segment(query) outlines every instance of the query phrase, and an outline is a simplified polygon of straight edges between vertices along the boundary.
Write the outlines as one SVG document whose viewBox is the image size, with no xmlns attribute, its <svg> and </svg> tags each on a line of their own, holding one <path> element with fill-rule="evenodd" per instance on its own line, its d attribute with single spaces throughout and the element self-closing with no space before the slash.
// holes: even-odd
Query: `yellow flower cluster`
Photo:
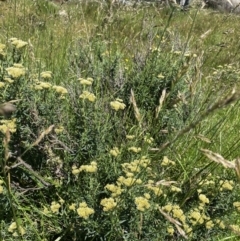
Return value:
<svg viewBox="0 0 240 241">
<path fill-rule="evenodd" d="M 232 190 L 233 188 L 234 182 L 230 180 L 231 181 L 225 180 L 226 181 L 221 180 L 220 183 L 221 186 L 220 191 L 227 190 Z"/>
<path fill-rule="evenodd" d="M 53 213 L 58 213 L 61 206 L 58 202 L 53 201 L 51 204 L 50 208 Z"/>
<path fill-rule="evenodd" d="M 117 202 L 114 202 L 116 201 L 112 198 L 105 198 L 101 200 L 100 204 L 103 206 L 103 210 L 107 212 L 107 211 L 111 211 L 112 210 L 117 206 Z"/>
<path fill-rule="evenodd" d="M 150 163 L 150 159 L 147 159 L 144 155 L 141 159 L 132 161 L 131 163 L 124 163 L 122 164 L 123 170 L 125 173 L 132 172 L 140 172 L 140 167 L 146 168 Z"/>
<path fill-rule="evenodd" d="M 14 80 L 8 77 L 5 77 L 4 80 L 5 81 L 9 83 L 10 84 L 14 82 Z"/>
<path fill-rule="evenodd" d="M 68 93 L 68 90 L 65 88 L 61 86 L 54 85 L 52 88 L 59 94 L 64 95 Z"/>
<path fill-rule="evenodd" d="M 83 202 L 79 204 L 79 208 L 77 210 L 78 215 L 83 218 L 86 219 L 88 219 L 91 214 L 94 214 L 94 209 L 88 207 L 86 203 L 87 202 Z"/>
<path fill-rule="evenodd" d="M 149 144 L 152 144 L 154 140 L 152 137 L 146 136 L 145 135 L 144 140 L 145 142 Z"/>
<path fill-rule="evenodd" d="M 72 174 L 77 175 L 82 171 L 88 172 L 91 173 L 95 173 L 97 170 L 97 163 L 94 161 L 89 164 L 91 165 L 83 165 L 79 167 L 81 168 L 77 168 L 74 164 L 72 167 Z"/>
<path fill-rule="evenodd" d="M 148 199 L 144 197 L 136 197 L 135 199 L 135 203 L 137 207 L 138 210 L 141 211 L 145 211 L 145 210 L 150 208 L 151 205 L 150 204 Z"/>
<path fill-rule="evenodd" d="M 238 211 L 240 211 L 240 202 L 235 202 L 234 201 L 233 206 L 237 208 Z"/>
<path fill-rule="evenodd" d="M 203 194 L 200 194 L 199 197 L 199 199 L 203 205 L 208 204 L 209 203 L 209 199 Z"/>
<path fill-rule="evenodd" d="M 94 161 L 89 164 L 91 165 L 84 165 L 80 166 L 80 172 L 83 171 L 85 171 L 91 173 L 95 173 L 97 170 L 97 163 Z"/>
<path fill-rule="evenodd" d="M 4 134 L 8 131 L 12 133 L 16 132 L 16 118 L 9 120 L 1 120 L 0 123 L 1 123 L 0 126 L 0 131 Z"/>
<path fill-rule="evenodd" d="M 188 216 L 189 219 L 193 226 L 200 224 L 203 224 L 206 219 L 207 223 L 206 221 L 206 228 L 207 226 L 209 230 L 211 228 L 213 224 L 212 222 L 208 223 L 208 226 L 207 224 L 210 220 L 209 216 L 208 218 L 204 213 L 200 213 L 202 212 L 198 209 L 196 208 L 191 211 L 190 212 Z"/>
<path fill-rule="evenodd" d="M 4 193 L 3 192 L 3 188 L 2 184 L 4 183 L 1 179 L 0 181 L 0 194 Z"/>
<path fill-rule="evenodd" d="M 110 150 L 110 154 L 115 157 L 117 157 L 120 153 L 119 149 L 116 147 L 112 147 L 114 148 Z"/>
<path fill-rule="evenodd" d="M 93 82 L 93 79 L 91 78 L 83 79 L 85 78 L 81 78 L 77 79 L 81 82 L 79 83 L 83 85 L 91 86 Z"/>
<path fill-rule="evenodd" d="M 160 196 L 163 192 L 159 187 L 155 186 L 154 186 L 152 182 L 148 182 L 147 186 L 146 184 L 147 189 L 152 190 L 156 196 Z"/>
<path fill-rule="evenodd" d="M 141 148 L 140 147 L 136 148 L 138 147 L 131 147 L 127 149 L 129 150 L 127 151 L 131 151 L 135 153 L 139 153 L 141 150 Z"/>
<path fill-rule="evenodd" d="M 38 82 L 34 87 L 35 90 L 39 90 L 48 89 L 52 87 L 52 85 L 50 83 L 46 82 Z"/>
<path fill-rule="evenodd" d="M 169 234 L 169 235 L 173 236 L 174 232 L 174 230 L 173 226 L 169 226 L 168 228 L 167 226 L 167 231 Z"/>
<path fill-rule="evenodd" d="M 0 82 L 0 89 L 4 87 L 5 85 L 5 83 L 4 82 Z"/>
<path fill-rule="evenodd" d="M 40 76 L 44 79 L 48 79 L 52 78 L 52 72 L 50 71 L 43 71 L 45 72 L 41 72 Z"/>
<path fill-rule="evenodd" d="M 135 137 L 135 135 L 126 135 L 126 138 L 130 140 L 134 139 Z"/>
<path fill-rule="evenodd" d="M 25 47 L 28 43 L 24 41 L 20 40 L 16 38 L 11 38 L 9 39 L 11 44 L 13 45 L 18 49 Z"/>
<path fill-rule="evenodd" d="M 11 76 L 13 78 L 18 78 L 25 75 L 26 71 L 24 67 L 20 64 L 13 64 L 13 66 L 11 67 L 6 68 L 6 70 L 9 76 Z"/>
<path fill-rule="evenodd" d="M 126 106 L 123 102 L 123 100 L 118 98 L 114 101 L 110 102 L 110 104 L 111 108 L 115 110 L 116 111 L 120 110 L 124 110 Z"/>
<path fill-rule="evenodd" d="M 181 188 L 175 187 L 177 186 L 172 185 L 171 187 L 171 191 L 174 192 L 181 192 L 182 191 Z"/>
<path fill-rule="evenodd" d="M 164 157 L 161 163 L 161 166 L 166 166 L 173 165 L 174 167 L 175 163 L 176 162 L 169 160 L 167 156 L 164 156 Z"/>
<path fill-rule="evenodd" d="M 96 100 L 96 96 L 92 93 L 88 91 L 83 91 L 83 93 L 78 97 L 82 99 L 87 99 L 88 101 L 93 102 Z"/>
<path fill-rule="evenodd" d="M 186 215 L 185 217 L 183 210 L 178 206 L 180 205 L 173 205 L 169 203 L 169 204 L 166 205 L 162 207 L 162 210 L 167 211 L 165 212 L 169 213 L 171 212 L 174 218 L 176 218 L 182 222 L 184 224 L 186 220 Z"/>
<path fill-rule="evenodd" d="M 129 187 L 135 184 L 141 184 L 142 182 L 142 180 L 140 179 L 136 179 L 132 177 L 128 177 L 126 178 L 122 176 L 120 176 L 117 180 L 118 185 L 122 185 L 121 184 L 126 186 Z"/>
<path fill-rule="evenodd" d="M 223 221 L 219 219 L 216 219 L 215 222 L 221 229 L 225 229 L 226 227 Z"/>
<path fill-rule="evenodd" d="M 121 195 L 122 191 L 123 193 L 123 189 L 121 189 L 121 187 L 117 185 L 113 184 L 107 184 L 105 187 L 106 189 L 112 192 L 111 196 L 113 197 L 117 197 L 117 196 Z"/>
<path fill-rule="evenodd" d="M 212 220 L 208 220 L 210 221 L 207 221 L 205 225 L 206 227 L 206 229 L 212 229 L 214 226 L 214 224 Z"/>
<path fill-rule="evenodd" d="M 68 207 L 69 209 L 70 210 L 75 211 L 76 207 L 76 205 L 77 204 L 73 203 Z"/>
<path fill-rule="evenodd" d="M 238 233 L 239 235 L 240 231 L 240 227 L 237 225 L 229 225 L 229 226 L 233 232 Z"/>
<path fill-rule="evenodd" d="M 18 233 L 19 232 L 22 237 L 26 232 L 25 229 L 21 226 L 17 227 L 17 223 L 16 222 L 12 222 L 9 227 L 8 230 L 10 233 L 13 233 L 13 236 L 16 237 L 18 236 Z M 16 229 L 17 230 L 18 227 L 18 231 L 17 233 Z"/>
</svg>

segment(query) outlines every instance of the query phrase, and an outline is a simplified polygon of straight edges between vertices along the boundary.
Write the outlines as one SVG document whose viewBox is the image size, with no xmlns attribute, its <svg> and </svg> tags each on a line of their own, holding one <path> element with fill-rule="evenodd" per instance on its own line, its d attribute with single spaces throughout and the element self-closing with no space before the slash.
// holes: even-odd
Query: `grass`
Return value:
<svg viewBox="0 0 240 241">
<path fill-rule="evenodd" d="M 43 0 L 8 0 L 0 3 L 0 23 L 1 29 L 0 44 L 0 96 L 1 132 L 0 197 L 1 209 L 0 240 L 185 240 L 238 240 L 240 231 L 239 214 L 239 114 L 239 35 L 237 15 L 224 15 L 208 10 L 191 9 L 183 12 L 176 6 L 166 8 L 158 4 L 113 5 L 99 1 L 73 2 L 62 5 Z"/>
</svg>

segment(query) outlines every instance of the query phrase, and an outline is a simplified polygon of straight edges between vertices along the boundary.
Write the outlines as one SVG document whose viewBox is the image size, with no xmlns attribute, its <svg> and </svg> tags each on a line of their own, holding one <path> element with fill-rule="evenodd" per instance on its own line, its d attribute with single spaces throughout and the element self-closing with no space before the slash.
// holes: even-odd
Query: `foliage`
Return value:
<svg viewBox="0 0 240 241">
<path fill-rule="evenodd" d="M 238 238 L 240 228 L 239 217 L 239 138 L 236 132 L 239 128 L 239 91 L 231 91 L 240 77 L 234 45 L 232 53 L 216 53 L 220 57 L 209 65 L 209 53 L 202 51 L 211 49 L 213 38 L 221 38 L 213 33 L 206 41 L 197 39 L 202 27 L 197 21 L 204 13 L 192 12 L 193 20 L 184 33 L 177 21 L 184 22 L 187 18 L 175 8 L 158 10 L 154 4 L 128 7 L 101 3 L 87 3 L 59 6 L 42 0 L 34 2 L 22 0 L 23 5 L 14 1 L 0 4 L 14 7 L 9 13 L 14 17 L 3 25 L 9 35 L 3 36 L 0 45 L 0 116 L 1 145 L 0 180 L 1 221 L 0 240 L 185 240 L 221 240 Z M 156 18 L 153 13 L 168 16 L 166 20 L 160 19 L 161 25 L 154 29 Z M 17 38 L 7 37 L 13 34 L 9 27 L 13 20 Z M 226 63 L 226 56 L 235 56 L 230 63 Z M 27 25 L 21 29 L 19 22 L 21 18 Z M 194 49 L 200 43 L 201 50 Z M 39 21 L 44 23 L 40 28 Z M 24 7 L 24 15 L 20 10 Z M 29 21 L 28 16 L 34 17 Z"/>
</svg>

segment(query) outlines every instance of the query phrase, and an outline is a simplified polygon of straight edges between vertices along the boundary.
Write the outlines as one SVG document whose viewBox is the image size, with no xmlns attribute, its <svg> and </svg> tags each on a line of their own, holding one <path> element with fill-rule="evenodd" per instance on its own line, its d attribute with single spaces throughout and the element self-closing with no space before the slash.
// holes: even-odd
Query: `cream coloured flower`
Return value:
<svg viewBox="0 0 240 241">
<path fill-rule="evenodd" d="M 114 148 L 110 150 L 110 154 L 115 157 L 117 157 L 120 153 L 119 149 L 116 147 L 114 147 Z"/>
<path fill-rule="evenodd" d="M 0 89 L 4 87 L 5 85 L 5 83 L 4 82 L 0 82 Z"/>
<path fill-rule="evenodd" d="M 126 106 L 123 102 L 123 100 L 122 99 L 118 99 L 118 98 L 114 101 L 110 102 L 110 104 L 111 108 L 115 110 L 116 111 L 120 110 L 124 110 Z"/>
<path fill-rule="evenodd" d="M 79 98 L 84 99 L 86 99 L 90 101 L 90 102 L 94 102 L 96 100 L 96 96 L 92 93 L 88 91 L 83 91 L 83 92 L 79 97 Z"/>
<path fill-rule="evenodd" d="M 6 68 L 6 70 L 9 76 L 13 77 L 14 78 L 18 78 L 25 75 L 26 71 L 24 67 L 22 65 L 18 64 L 14 64 L 14 65 L 15 66 Z"/>
<path fill-rule="evenodd" d="M 102 199 L 100 203 L 103 207 L 103 211 L 107 211 L 105 212 L 113 210 L 117 205 L 117 201 L 116 203 L 115 200 L 112 198 L 106 198 Z"/>
<path fill-rule="evenodd" d="M 49 79 L 52 78 L 52 72 L 50 71 L 45 71 L 41 73 L 40 76 L 45 79 Z"/>
<path fill-rule="evenodd" d="M 12 222 L 9 227 L 8 230 L 8 231 L 12 233 L 16 230 L 14 229 L 17 229 L 17 225 L 16 222 Z"/>
<path fill-rule="evenodd" d="M 72 203 L 68 208 L 70 209 L 68 210 L 73 210 L 73 212 L 76 208 L 76 204 L 74 203 Z"/>
<path fill-rule="evenodd" d="M 144 197 L 136 197 L 135 199 L 135 203 L 137 207 L 138 210 L 141 211 L 145 211 L 145 210 L 150 208 L 151 205 L 150 204 L 148 199 Z"/>
<path fill-rule="evenodd" d="M 60 204 L 54 201 L 51 203 L 51 207 L 50 207 L 52 212 L 54 213 L 58 213 L 59 212 L 59 208 L 62 206 Z"/>
<path fill-rule="evenodd" d="M 164 156 L 163 160 L 162 161 L 161 166 L 164 166 L 175 165 L 175 162 L 170 160 L 169 160 L 167 156 Z"/>
<path fill-rule="evenodd" d="M 61 86 L 57 86 L 55 84 L 52 88 L 58 93 L 62 95 L 67 94 L 68 93 L 67 89 Z"/>
<path fill-rule="evenodd" d="M 86 203 L 87 202 L 83 202 L 79 204 L 79 208 L 77 210 L 78 215 L 83 218 L 86 219 L 88 219 L 91 214 L 94 214 L 94 209 L 88 207 Z"/>
<path fill-rule="evenodd" d="M 210 203 L 209 202 L 209 200 L 204 194 L 200 194 L 199 196 L 199 200 L 204 204 Z"/>
<path fill-rule="evenodd" d="M 93 82 L 93 79 L 91 78 L 84 79 L 82 78 L 77 79 L 80 81 L 80 84 L 85 85 L 91 86 Z"/>
<path fill-rule="evenodd" d="M 174 228 L 172 226 L 168 226 L 170 227 L 167 227 L 167 231 L 169 234 L 169 235 L 173 236 L 174 232 Z"/>
<path fill-rule="evenodd" d="M 0 131 L 5 134 L 8 131 L 12 133 L 15 133 L 16 131 L 16 118 L 9 120 L 1 120 L 0 123 L 1 123 L 0 126 Z"/>
<path fill-rule="evenodd" d="M 127 149 L 129 150 L 127 151 L 131 151 L 135 153 L 139 153 L 141 150 L 141 148 L 139 147 L 131 147 Z"/>
<path fill-rule="evenodd" d="M 134 139 L 135 137 L 135 135 L 126 135 L 126 138 L 130 140 Z"/>
<path fill-rule="evenodd" d="M 16 38 L 11 38 L 13 39 L 10 39 L 12 45 L 13 45 L 18 49 L 25 47 L 28 43 L 24 41 L 20 40 Z"/>
</svg>

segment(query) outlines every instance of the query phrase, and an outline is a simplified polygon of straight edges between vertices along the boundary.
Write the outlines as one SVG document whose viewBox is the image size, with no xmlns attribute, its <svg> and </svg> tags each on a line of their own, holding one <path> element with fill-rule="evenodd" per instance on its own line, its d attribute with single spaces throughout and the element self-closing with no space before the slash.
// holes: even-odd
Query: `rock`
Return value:
<svg viewBox="0 0 240 241">
<path fill-rule="evenodd" d="M 223 12 L 229 12 L 236 13 L 240 14 L 240 0 L 204 0 L 207 6 L 220 11 Z"/>
</svg>

